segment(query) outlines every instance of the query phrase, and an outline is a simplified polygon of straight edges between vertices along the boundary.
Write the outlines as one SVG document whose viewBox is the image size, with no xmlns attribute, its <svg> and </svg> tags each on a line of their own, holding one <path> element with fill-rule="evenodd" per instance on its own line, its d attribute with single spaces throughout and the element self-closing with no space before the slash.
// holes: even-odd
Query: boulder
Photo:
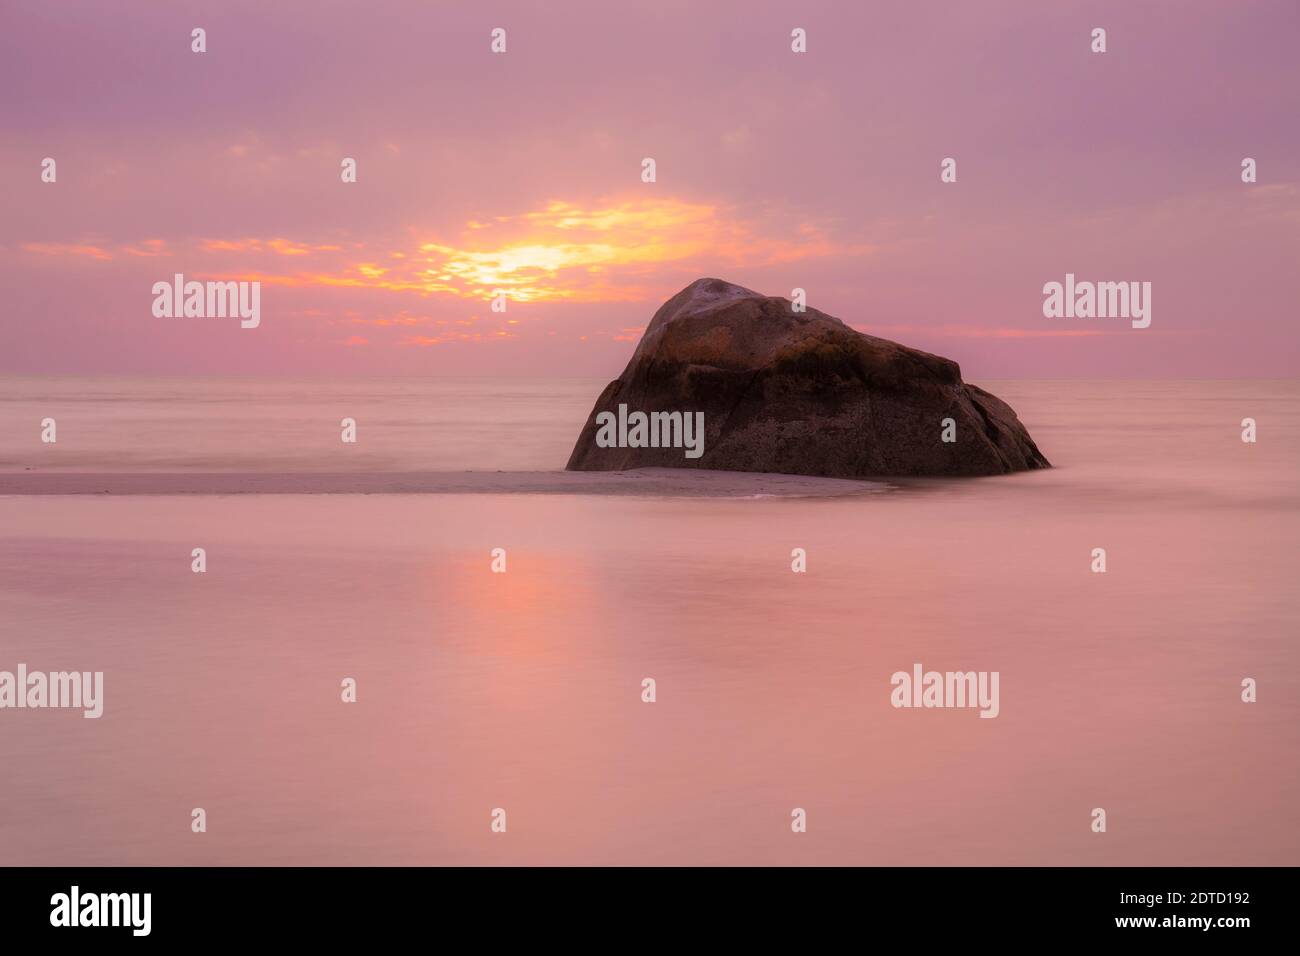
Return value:
<svg viewBox="0 0 1300 956">
<path fill-rule="evenodd" d="M 656 312 L 622 375 L 603 390 L 579 436 L 566 468 L 570 470 L 620 470 L 644 467 L 683 467 L 850 478 L 901 476 L 980 476 L 1051 467 L 1011 408 L 990 393 L 963 382 L 956 362 L 853 330 L 837 318 L 811 308 L 796 313 L 787 299 L 766 296 L 716 278 L 703 278 L 682 289 Z M 703 413 L 703 452 L 688 458 L 682 447 L 630 447 L 635 435 L 622 447 L 610 447 L 609 422 L 621 414 L 625 422 L 631 412 Z"/>
</svg>

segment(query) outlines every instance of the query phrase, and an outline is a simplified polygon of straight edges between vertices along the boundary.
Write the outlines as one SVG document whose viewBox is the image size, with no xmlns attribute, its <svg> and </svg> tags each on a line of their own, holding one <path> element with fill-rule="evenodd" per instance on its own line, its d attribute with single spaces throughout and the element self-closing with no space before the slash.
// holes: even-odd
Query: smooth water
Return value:
<svg viewBox="0 0 1300 956">
<path fill-rule="evenodd" d="M 434 471 L 563 469 L 579 430 L 605 383 L 592 380 L 408 379 L 363 380 L 169 379 L 11 377 L 0 379 L 0 472 L 27 469 L 96 472 L 193 472 Z M 46 416 L 56 419 L 58 441 L 53 445 L 39 443 L 40 423 Z M 357 422 L 357 442 L 340 441 L 344 418 Z"/>
<path fill-rule="evenodd" d="M 54 710 L 0 710 L 0 864 L 393 863 L 1300 864 L 1300 682 L 1295 561 L 1300 520 L 1300 387 L 1294 382 L 1013 382 L 984 384 L 1015 407 L 1056 469 L 995 479 L 907 483 L 886 494 L 842 498 L 749 500 L 527 495 L 312 495 L 0 497 L 0 670 L 104 670 L 104 717 Z M 0 385 L 0 461 L 4 470 L 338 470 L 341 455 L 359 469 L 559 469 L 603 382 L 205 383 L 11 379 Z M 927 669 L 1000 671 L 1000 715 L 890 707 L 890 675 L 918 661 Z M 58 446 L 39 446 L 39 420 L 58 418 Z M 357 418 L 359 445 L 338 442 L 338 421 Z M 340 702 L 342 678 L 357 678 L 358 703 Z M 208 572 L 190 573 L 192 548 L 207 548 Z M 1258 680 L 1258 703 L 1240 702 L 1242 678 Z M 508 573 L 491 573 L 490 550 L 507 549 Z M 207 810 L 208 833 L 190 832 L 191 808 Z M 808 550 L 808 573 L 790 573 L 794 547 Z M 1258 443 L 1240 441 L 1242 418 L 1258 420 Z M 1095 547 L 1107 549 L 1108 573 L 1089 571 Z M 790 832 L 794 807 L 807 810 L 808 833 Z M 1090 832 L 1094 807 L 1107 809 L 1107 833 Z M 490 832 L 493 808 L 507 810 L 507 833 Z M 657 702 L 640 701 L 645 677 L 657 681 Z"/>
</svg>

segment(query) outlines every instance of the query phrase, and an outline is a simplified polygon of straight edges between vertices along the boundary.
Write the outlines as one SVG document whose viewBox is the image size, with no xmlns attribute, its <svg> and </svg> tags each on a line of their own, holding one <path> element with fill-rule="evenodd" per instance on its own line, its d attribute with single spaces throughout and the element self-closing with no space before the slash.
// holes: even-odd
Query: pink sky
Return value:
<svg viewBox="0 0 1300 956">
<path fill-rule="evenodd" d="M 1293 377 L 1300 275 L 1300 14 L 1294 2 L 709 2 L 436 3 L 432 2 L 5 2 L 0 11 L 0 286 L 5 292 L 0 372 L 614 375 L 660 302 L 698 276 L 715 275 L 774 295 L 805 287 L 809 303 L 862 329 L 955 358 L 969 377 Z M 188 277 L 262 280 L 262 325 L 246 331 L 236 321 L 153 317 L 151 285 L 180 271 Z M 1041 286 L 1072 271 L 1081 279 L 1152 282 L 1152 328 L 1134 331 L 1124 320 L 1046 320 Z M 358 183 L 340 183 L 341 158 L 358 159 Z M 958 183 L 939 182 L 939 162 L 956 157 Z M 1106 27 L 1109 52 L 1090 53 L 1089 33 Z M 808 53 L 790 52 L 791 28 L 807 29 Z M 489 32 L 507 29 L 508 53 L 491 54 Z M 209 52 L 190 52 L 190 30 L 205 27 Z M 1256 158 L 1260 181 L 1242 184 L 1240 161 Z M 641 158 L 656 158 L 658 182 L 641 183 Z M 512 296 L 505 315 L 487 308 L 498 287 Z M 55 157 L 59 181 L 41 183 L 40 163 Z"/>
</svg>

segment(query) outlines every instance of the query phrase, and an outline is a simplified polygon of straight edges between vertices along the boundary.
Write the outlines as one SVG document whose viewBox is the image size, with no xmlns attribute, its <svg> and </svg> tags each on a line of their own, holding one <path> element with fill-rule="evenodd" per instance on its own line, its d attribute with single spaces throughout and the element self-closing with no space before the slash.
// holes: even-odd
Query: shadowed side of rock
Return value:
<svg viewBox="0 0 1300 956">
<path fill-rule="evenodd" d="M 991 475 L 1050 466 L 1010 407 L 990 393 L 962 382 L 956 362 L 859 332 L 815 309 L 796 314 L 786 299 L 765 296 L 717 279 L 700 279 L 669 300 L 656 313 L 623 374 L 603 390 L 578 439 L 567 466 L 571 470 L 618 470 L 645 467 L 685 467 L 850 478 L 897 476 L 964 476 Z M 602 412 L 617 416 L 631 412 L 703 413 L 703 454 L 690 459 L 681 447 L 601 447 L 597 440 Z"/>
</svg>

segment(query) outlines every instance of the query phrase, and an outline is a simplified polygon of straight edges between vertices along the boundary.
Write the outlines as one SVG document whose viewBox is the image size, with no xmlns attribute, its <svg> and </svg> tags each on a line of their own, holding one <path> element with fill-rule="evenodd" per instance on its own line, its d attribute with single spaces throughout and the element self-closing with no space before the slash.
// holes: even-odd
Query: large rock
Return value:
<svg viewBox="0 0 1300 956">
<path fill-rule="evenodd" d="M 617 470 L 644 467 L 686 467 L 838 477 L 991 475 L 1050 466 L 1008 404 L 981 389 L 962 382 L 958 363 L 850 329 L 841 320 L 812 309 L 796 314 L 787 299 L 765 296 L 721 280 L 706 278 L 693 283 L 666 302 L 653 317 L 623 374 L 604 389 L 580 435 L 567 465 L 568 470 Z M 704 412 L 703 455 L 688 459 L 680 447 L 598 447 L 597 416 L 604 411 L 618 415 L 621 404 L 630 412 Z M 945 418 L 955 421 L 955 442 L 941 441 Z"/>
</svg>

